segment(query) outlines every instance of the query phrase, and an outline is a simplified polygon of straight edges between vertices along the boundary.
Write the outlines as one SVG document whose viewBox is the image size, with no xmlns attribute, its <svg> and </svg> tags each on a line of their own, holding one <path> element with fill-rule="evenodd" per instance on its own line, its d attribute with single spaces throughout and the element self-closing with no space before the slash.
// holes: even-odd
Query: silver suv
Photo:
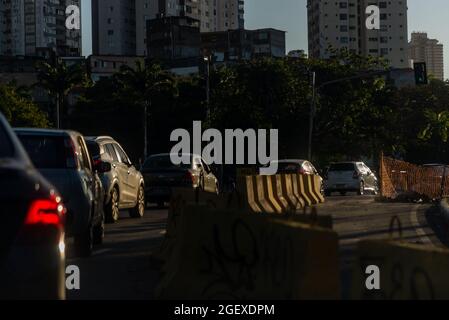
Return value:
<svg viewBox="0 0 449 320">
<path fill-rule="evenodd" d="M 94 163 L 101 162 L 111 164 L 112 170 L 100 175 L 106 194 L 104 208 L 106 218 L 106 222 L 113 223 L 117 222 L 119 218 L 119 210 L 124 209 L 129 209 L 130 216 L 134 218 L 139 218 L 143 216 L 145 211 L 145 199 L 144 180 L 140 172 L 136 169 L 123 149 L 113 138 L 104 136 L 100 137 L 86 137 L 86 142 L 91 156 Z"/>
<path fill-rule="evenodd" d="M 342 195 L 344 195 L 348 192 L 356 192 L 360 195 L 364 195 L 368 190 L 374 194 L 378 194 L 378 181 L 375 175 L 368 166 L 367 166 L 362 162 L 342 162 L 340 163 L 332 163 L 327 171 L 325 175 L 325 192 L 326 196 L 330 196 L 332 192 L 338 192 Z"/>
</svg>

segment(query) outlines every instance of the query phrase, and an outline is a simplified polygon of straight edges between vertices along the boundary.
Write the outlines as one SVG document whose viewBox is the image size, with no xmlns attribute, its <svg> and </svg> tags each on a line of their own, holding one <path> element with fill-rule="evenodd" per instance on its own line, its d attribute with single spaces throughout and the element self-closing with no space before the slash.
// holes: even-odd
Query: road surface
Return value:
<svg viewBox="0 0 449 320">
<path fill-rule="evenodd" d="M 67 299 L 152 299 L 155 286 L 159 277 L 157 270 L 150 260 L 150 253 L 159 247 L 163 239 L 168 211 L 152 209 L 147 211 L 143 219 L 128 219 L 126 212 L 121 213 L 122 218 L 117 224 L 107 225 L 104 244 L 96 248 L 92 257 L 86 259 L 74 258 L 69 258 L 67 263 L 79 266 L 81 274 L 81 289 L 77 291 L 67 291 Z M 353 252 L 358 241 L 362 239 L 379 238 L 388 238 L 390 234 L 390 221 L 393 216 L 398 216 L 402 226 L 402 237 L 406 241 L 434 246 L 448 246 L 448 235 L 447 228 L 439 217 L 435 207 L 429 204 L 385 203 L 376 202 L 374 197 L 340 196 L 328 198 L 325 204 L 319 205 L 318 214 L 332 214 L 334 221 L 334 230 L 339 234 L 343 291 L 343 297 L 346 297 L 350 284 L 351 264 L 354 258 Z M 396 226 L 393 236 L 397 237 L 399 233 Z"/>
</svg>

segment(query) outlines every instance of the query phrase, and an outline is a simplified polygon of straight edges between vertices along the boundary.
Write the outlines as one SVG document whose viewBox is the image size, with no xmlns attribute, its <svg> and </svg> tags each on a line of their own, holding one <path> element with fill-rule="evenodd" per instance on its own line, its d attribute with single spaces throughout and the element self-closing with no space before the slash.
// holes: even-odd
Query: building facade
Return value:
<svg viewBox="0 0 449 320">
<path fill-rule="evenodd" d="M 136 54 L 136 5 L 135 1 L 125 0 L 92 0 L 92 47 L 94 55 L 119 55 L 132 56 Z"/>
<path fill-rule="evenodd" d="M 352 52 L 366 56 L 381 57 L 385 59 L 392 68 L 407 68 L 409 64 L 408 58 L 407 1 L 357 0 L 341 0 L 336 2 L 320 0 L 307 0 L 308 18 L 309 56 L 316 58 L 329 58 L 332 54 L 332 49 L 338 49 L 345 48 Z M 369 16 L 366 12 L 366 8 L 370 5 L 376 5 L 380 10 L 380 29 L 369 30 L 366 25 L 366 21 Z"/>
<path fill-rule="evenodd" d="M 411 40 L 409 43 L 409 58 L 415 62 L 426 62 L 428 74 L 439 80 L 444 81 L 444 65 L 443 44 L 439 43 L 439 41 L 435 39 L 429 39 L 427 33 L 419 32 L 413 32 L 411 36 Z"/>
<path fill-rule="evenodd" d="M 136 16 L 136 55 L 147 55 L 147 45 L 146 32 L 147 21 L 160 17 L 177 16 L 184 16 L 198 20 L 199 24 L 200 32 L 212 32 L 241 29 L 244 29 L 244 0 L 135 0 Z"/>
<path fill-rule="evenodd" d="M 65 25 L 66 17 L 65 11 L 67 6 L 72 5 L 76 5 L 81 9 L 81 0 L 2 0 L 0 3 L 0 55 L 11 56 L 45 56 L 54 53 L 60 56 L 80 56 L 82 48 L 81 30 L 67 30 Z"/>
</svg>

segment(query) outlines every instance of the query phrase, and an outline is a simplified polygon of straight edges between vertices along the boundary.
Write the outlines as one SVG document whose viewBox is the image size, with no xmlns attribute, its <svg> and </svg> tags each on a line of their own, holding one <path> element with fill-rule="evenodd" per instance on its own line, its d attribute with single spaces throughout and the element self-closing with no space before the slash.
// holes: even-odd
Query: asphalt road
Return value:
<svg viewBox="0 0 449 320">
<path fill-rule="evenodd" d="M 157 271 L 151 267 L 150 256 L 151 251 L 157 249 L 161 244 L 166 225 L 168 210 L 147 210 L 142 219 L 130 219 L 126 211 L 121 212 L 121 218 L 118 223 L 106 226 L 104 243 L 94 249 L 93 256 L 88 258 L 67 258 L 67 265 L 77 265 L 80 270 L 80 290 L 67 291 L 67 300 L 87 300 L 91 299 L 100 300 L 106 299 L 111 300 L 141 300 L 152 299 L 152 293 L 159 276 Z M 68 257 L 72 252 L 69 239 Z"/>
<path fill-rule="evenodd" d="M 92 257 L 86 259 L 74 258 L 68 258 L 68 264 L 76 265 L 80 268 L 81 276 L 81 289 L 77 291 L 67 291 L 67 299 L 152 299 L 152 293 L 160 276 L 150 261 L 150 253 L 159 247 L 163 239 L 168 210 L 148 210 L 143 219 L 130 219 L 126 212 L 121 213 L 122 218 L 117 224 L 107 225 L 104 244 L 96 248 Z M 328 197 L 325 204 L 319 205 L 317 214 L 331 214 L 334 219 L 334 229 L 340 236 L 341 265 L 343 285 L 343 298 L 350 278 L 350 268 L 353 258 L 353 251 L 358 241 L 362 239 L 375 238 L 388 238 L 390 234 L 390 221 L 393 216 L 398 216 L 402 226 L 402 238 L 407 241 L 433 246 L 448 246 L 448 229 L 441 220 L 435 207 L 430 204 L 392 203 L 384 203 L 376 202 L 374 196 L 349 196 Z M 396 226 L 392 235 L 396 237 L 400 234 Z M 70 244 L 68 250 L 70 256 Z"/>
</svg>

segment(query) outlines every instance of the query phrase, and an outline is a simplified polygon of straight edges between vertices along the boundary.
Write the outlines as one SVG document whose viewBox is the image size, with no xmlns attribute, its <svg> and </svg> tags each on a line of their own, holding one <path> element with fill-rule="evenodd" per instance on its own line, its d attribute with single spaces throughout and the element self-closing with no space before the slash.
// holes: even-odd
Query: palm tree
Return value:
<svg viewBox="0 0 449 320">
<path fill-rule="evenodd" d="M 144 160 L 148 157 L 149 144 L 148 141 L 149 123 L 148 119 L 152 104 L 152 99 L 155 94 L 165 91 L 176 94 L 176 85 L 174 79 L 171 74 L 163 70 L 160 65 L 151 63 L 147 65 L 141 60 L 136 60 L 135 67 L 131 67 L 126 65 L 122 65 L 120 72 L 115 75 L 116 80 L 118 81 L 125 93 L 130 99 L 134 99 L 143 109 L 144 143 Z"/>
<path fill-rule="evenodd" d="M 420 132 L 419 138 L 426 141 L 430 140 L 434 136 L 438 136 L 441 141 L 445 143 L 449 140 L 449 111 L 436 112 L 431 110 L 425 110 L 424 115 L 428 123 L 425 129 Z"/>
<path fill-rule="evenodd" d="M 35 85 L 45 89 L 54 99 L 56 107 L 56 124 L 58 129 L 61 128 L 61 109 L 65 111 L 65 104 L 67 96 L 75 87 L 83 84 L 87 80 L 86 73 L 80 65 L 76 64 L 67 66 L 62 60 L 57 59 L 55 63 L 50 63 L 44 62 L 38 65 L 38 83 Z"/>
</svg>

